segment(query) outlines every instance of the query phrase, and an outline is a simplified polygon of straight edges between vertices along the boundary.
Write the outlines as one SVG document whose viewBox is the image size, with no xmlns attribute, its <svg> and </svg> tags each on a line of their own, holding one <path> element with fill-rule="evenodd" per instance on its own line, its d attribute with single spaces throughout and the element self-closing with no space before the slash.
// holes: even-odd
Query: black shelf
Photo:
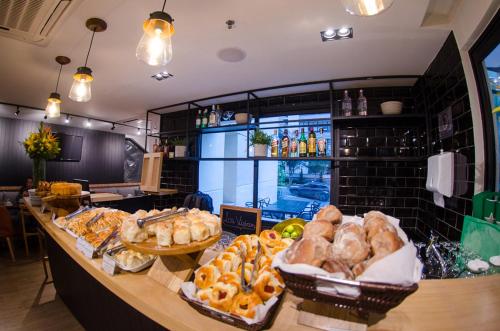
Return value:
<svg viewBox="0 0 500 331">
<path fill-rule="evenodd" d="M 339 157 L 335 158 L 335 160 L 340 161 L 402 161 L 400 162 L 409 161 L 422 161 L 426 159 L 428 157 L 423 157 L 420 156 L 416 157 Z"/>
<path fill-rule="evenodd" d="M 292 161 L 296 160 L 307 161 L 331 161 L 337 159 L 333 157 L 284 157 L 286 158 L 280 157 L 250 157 L 247 159 L 251 160 L 266 161 Z"/>
<path fill-rule="evenodd" d="M 172 130 L 161 132 L 154 134 L 148 134 L 149 137 L 154 137 L 159 138 L 167 136 L 185 136 L 199 133 L 201 129 L 188 129 L 190 130 L 183 129 L 179 129 L 177 130 Z"/>
<path fill-rule="evenodd" d="M 238 124 L 234 125 L 230 125 L 214 127 L 209 127 L 200 129 L 198 130 L 202 133 L 210 133 L 229 132 L 240 131 L 253 130 L 257 127 L 256 126 L 255 124 Z"/>
<path fill-rule="evenodd" d="M 408 125 L 408 121 L 415 121 L 414 124 L 425 125 L 426 114 L 400 114 L 398 115 L 372 115 L 362 116 L 358 115 L 352 116 L 334 116 L 331 120 L 333 124 L 350 125 L 392 125 L 397 124 Z"/>
<path fill-rule="evenodd" d="M 201 158 L 195 157 L 179 157 L 169 158 L 166 156 L 165 155 L 164 160 L 165 162 L 174 161 L 197 161 Z"/>
</svg>

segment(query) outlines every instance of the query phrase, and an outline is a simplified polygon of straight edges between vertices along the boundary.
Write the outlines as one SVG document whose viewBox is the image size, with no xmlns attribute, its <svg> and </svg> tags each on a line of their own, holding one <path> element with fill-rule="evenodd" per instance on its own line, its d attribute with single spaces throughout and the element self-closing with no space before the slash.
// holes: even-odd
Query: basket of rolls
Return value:
<svg viewBox="0 0 500 331">
<path fill-rule="evenodd" d="M 272 265 L 279 271 L 287 286 L 296 296 L 315 301 L 329 303 L 341 308 L 352 309 L 362 313 L 374 312 L 383 314 L 398 305 L 409 295 L 417 290 L 422 271 L 422 263 L 417 259 L 416 248 L 399 226 L 399 220 L 378 211 L 371 211 L 365 214 L 363 218 L 355 216 L 343 216 L 335 206 L 330 205 L 321 209 L 310 222 L 305 225 L 302 237 L 284 251 L 277 254 Z"/>
<path fill-rule="evenodd" d="M 292 239 L 282 238 L 280 234 L 273 230 L 264 230 L 258 235 L 240 235 L 221 253 L 197 269 L 194 274 L 193 281 L 183 283 L 180 292 L 181 297 L 200 313 L 231 325 L 248 330 L 260 330 L 270 325 L 272 319 L 282 297 L 285 285 L 280 275 L 271 265 L 274 256 L 287 248 L 293 243 Z"/>
</svg>

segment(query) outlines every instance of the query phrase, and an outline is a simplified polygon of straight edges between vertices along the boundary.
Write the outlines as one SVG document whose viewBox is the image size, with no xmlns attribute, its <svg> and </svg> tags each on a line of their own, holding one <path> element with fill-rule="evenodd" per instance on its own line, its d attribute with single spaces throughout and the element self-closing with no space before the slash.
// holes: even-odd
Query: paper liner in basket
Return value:
<svg viewBox="0 0 500 331">
<path fill-rule="evenodd" d="M 278 299 L 276 296 L 274 296 L 264 303 L 256 306 L 256 313 L 254 318 L 252 319 L 237 315 L 236 315 L 243 320 L 248 324 L 254 324 L 263 321 L 267 313 L 272 306 L 277 303 Z M 188 299 L 204 304 L 207 307 L 224 315 L 234 317 L 235 315 L 232 315 L 226 312 L 224 312 L 209 306 L 207 303 L 200 300 L 196 297 L 196 285 L 192 282 L 185 282 L 181 284 L 181 289 Z"/>
<path fill-rule="evenodd" d="M 388 220 L 396 227 L 398 234 L 404 243 L 404 246 L 395 252 L 377 261 L 367 268 L 360 276 L 356 278 L 356 281 L 366 281 L 406 286 L 416 283 L 421 279 L 423 265 L 417 257 L 417 252 L 416 248 L 412 242 L 408 240 L 407 236 L 399 226 L 399 220 L 393 217 L 387 216 Z M 317 275 L 326 276 L 332 278 L 343 279 L 343 275 L 338 273 L 330 273 L 320 268 L 305 264 L 289 264 L 285 262 L 286 249 L 276 255 L 273 260 L 272 267 L 284 270 L 285 272 L 304 275 Z M 338 293 L 354 297 L 359 296 L 359 288 L 351 286 L 337 285 L 322 281 L 318 281 L 317 286 L 318 291 L 329 293 Z M 344 216 L 341 223 L 352 222 L 362 225 L 364 219 L 354 216 Z"/>
</svg>

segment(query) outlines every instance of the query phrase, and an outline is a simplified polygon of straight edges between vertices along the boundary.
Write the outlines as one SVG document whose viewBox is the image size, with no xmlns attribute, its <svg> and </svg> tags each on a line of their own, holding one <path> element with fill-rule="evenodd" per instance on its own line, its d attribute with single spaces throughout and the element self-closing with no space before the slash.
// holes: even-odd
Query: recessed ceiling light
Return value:
<svg viewBox="0 0 500 331">
<path fill-rule="evenodd" d="M 151 77 L 159 81 L 173 77 L 174 76 L 166 71 L 162 71 L 152 76 Z"/>
<path fill-rule="evenodd" d="M 327 38 L 333 38 L 335 35 L 335 31 L 332 29 L 328 29 L 324 32 L 324 36 Z"/>
<path fill-rule="evenodd" d="M 321 38 L 323 42 L 328 41 L 338 40 L 345 39 L 352 39 L 353 37 L 353 29 L 350 27 L 342 27 L 338 29 L 329 29 L 320 32 Z"/>
<path fill-rule="evenodd" d="M 348 36 L 350 32 L 350 29 L 346 27 L 343 27 L 339 29 L 337 34 L 342 37 Z"/>
</svg>

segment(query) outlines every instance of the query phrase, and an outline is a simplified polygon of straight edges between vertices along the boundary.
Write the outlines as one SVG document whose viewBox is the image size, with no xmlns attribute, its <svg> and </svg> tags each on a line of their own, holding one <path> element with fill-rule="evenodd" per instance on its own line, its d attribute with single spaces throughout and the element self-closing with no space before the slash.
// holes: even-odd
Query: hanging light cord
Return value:
<svg viewBox="0 0 500 331">
<path fill-rule="evenodd" d="M 162 6 L 162 11 L 163 13 L 165 8 L 166 2 L 166 0 L 164 0 L 163 7 Z"/>
<path fill-rule="evenodd" d="M 60 64 L 60 68 L 57 81 L 56 86 L 55 92 L 57 93 L 58 87 L 59 82 L 62 69 L 62 64 Z"/>
<path fill-rule="evenodd" d="M 94 27 L 93 31 L 90 44 L 88 52 L 86 58 L 85 65 L 83 66 L 87 67 L 87 63 L 88 59 L 91 49 L 94 37 L 96 30 Z"/>
</svg>

